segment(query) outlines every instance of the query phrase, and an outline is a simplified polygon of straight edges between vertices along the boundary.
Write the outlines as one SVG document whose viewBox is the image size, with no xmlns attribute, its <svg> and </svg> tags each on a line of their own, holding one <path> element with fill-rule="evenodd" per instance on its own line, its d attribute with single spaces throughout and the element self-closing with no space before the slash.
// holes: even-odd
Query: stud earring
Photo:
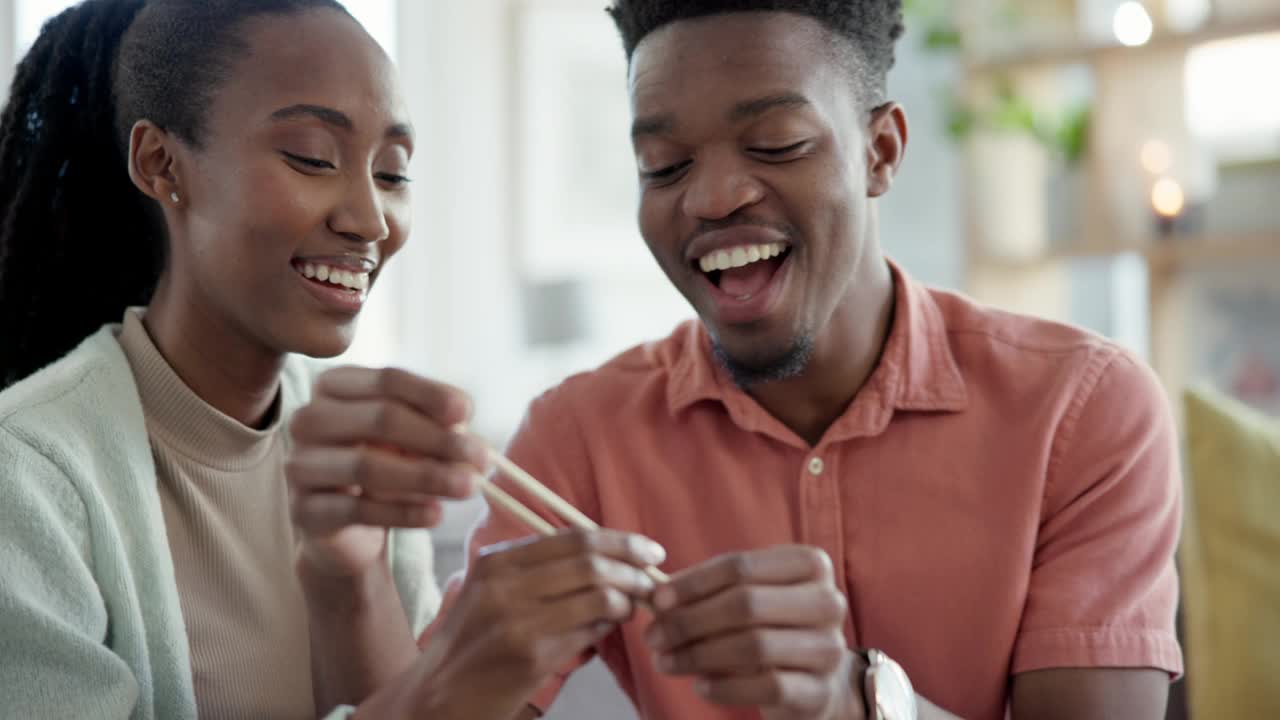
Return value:
<svg viewBox="0 0 1280 720">
<path fill-rule="evenodd" d="M 176 191 L 175 192 L 171 192 L 170 199 L 176 204 L 181 202 L 180 198 Z"/>
</svg>

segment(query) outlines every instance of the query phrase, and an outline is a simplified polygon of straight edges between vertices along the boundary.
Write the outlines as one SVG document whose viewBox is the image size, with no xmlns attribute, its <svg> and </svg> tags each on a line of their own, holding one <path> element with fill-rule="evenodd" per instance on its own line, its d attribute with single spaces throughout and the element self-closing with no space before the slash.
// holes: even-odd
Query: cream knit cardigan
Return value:
<svg viewBox="0 0 1280 720">
<path fill-rule="evenodd" d="M 116 338 L 120 326 L 108 325 L 54 364 L 0 394 L 0 716 L 19 718 L 82 718 L 168 720 L 196 717 L 189 653 L 143 411 L 132 372 Z M 415 633 L 421 630 L 439 608 L 440 594 L 432 576 L 432 548 L 426 531 L 393 532 L 390 555 L 399 590 Z M 284 408 L 296 408 L 310 396 L 311 373 L 302 358 L 290 358 L 283 376 Z"/>
</svg>

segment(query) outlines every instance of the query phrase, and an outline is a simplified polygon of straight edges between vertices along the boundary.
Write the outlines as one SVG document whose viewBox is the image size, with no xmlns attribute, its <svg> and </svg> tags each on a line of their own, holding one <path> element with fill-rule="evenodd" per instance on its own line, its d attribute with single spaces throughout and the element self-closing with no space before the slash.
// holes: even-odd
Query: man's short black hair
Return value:
<svg viewBox="0 0 1280 720">
<path fill-rule="evenodd" d="M 843 53 L 851 62 L 865 100 L 874 105 L 883 102 L 887 91 L 887 74 L 894 63 L 896 42 L 904 32 L 902 0 L 616 0 L 608 10 L 620 31 L 628 61 L 641 41 L 652 32 L 674 21 L 728 13 L 772 11 L 790 12 L 815 19 L 835 36 L 846 41 L 853 54 Z"/>
</svg>

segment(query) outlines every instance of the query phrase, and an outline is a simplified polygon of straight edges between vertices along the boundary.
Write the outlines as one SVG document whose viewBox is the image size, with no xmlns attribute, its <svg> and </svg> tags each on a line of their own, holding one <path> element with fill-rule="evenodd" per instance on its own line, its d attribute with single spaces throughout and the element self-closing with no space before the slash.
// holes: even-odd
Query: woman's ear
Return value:
<svg viewBox="0 0 1280 720">
<path fill-rule="evenodd" d="M 889 102 L 872 110 L 868 133 L 867 147 L 868 193 L 869 197 L 880 197 L 888 192 L 904 157 L 908 138 L 908 126 L 905 111 L 897 102 Z"/>
<path fill-rule="evenodd" d="M 180 205 L 183 199 L 177 172 L 177 159 L 174 146 L 174 138 L 150 120 L 140 120 L 131 127 L 128 155 L 128 169 L 131 180 L 138 189 L 162 205 L 175 206 Z"/>
</svg>

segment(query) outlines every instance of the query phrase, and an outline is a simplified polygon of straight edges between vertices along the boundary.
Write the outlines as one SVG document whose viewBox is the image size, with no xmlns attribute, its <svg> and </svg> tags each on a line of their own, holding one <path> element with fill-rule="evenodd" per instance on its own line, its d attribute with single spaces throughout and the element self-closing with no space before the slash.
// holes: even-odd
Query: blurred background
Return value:
<svg viewBox="0 0 1280 720">
<path fill-rule="evenodd" d="M 1280 398 L 1280 3 L 1276 0 L 907 0 L 907 29 L 890 82 L 891 96 L 906 105 L 912 139 L 898 182 L 881 206 L 883 243 L 893 257 L 926 283 L 959 289 L 997 306 L 1081 325 L 1117 340 L 1151 362 L 1167 387 L 1189 447 L 1188 523 L 1182 554 L 1189 680 L 1177 686 L 1170 717 L 1185 717 L 1184 690 L 1189 686 L 1196 717 L 1279 717 L 1280 577 Z M 691 313 L 651 260 L 635 228 L 636 182 L 629 140 L 624 57 L 602 0 L 347 0 L 346 5 L 396 59 L 420 137 L 412 173 L 416 221 L 412 241 L 374 293 L 348 361 L 404 367 L 458 384 L 477 399 L 476 429 L 501 446 L 533 397 L 573 372 L 589 369 L 635 343 L 662 336 Z M 46 19 L 72 3 L 65 0 L 0 0 L 0 85 Z M 577 676 L 551 717 L 608 720 L 634 717 L 599 667 Z M 441 576 L 459 567 L 463 537 L 480 506 L 456 505 L 437 535 Z M 1190 386 L 1206 387 L 1213 414 L 1183 400 Z"/>
</svg>

